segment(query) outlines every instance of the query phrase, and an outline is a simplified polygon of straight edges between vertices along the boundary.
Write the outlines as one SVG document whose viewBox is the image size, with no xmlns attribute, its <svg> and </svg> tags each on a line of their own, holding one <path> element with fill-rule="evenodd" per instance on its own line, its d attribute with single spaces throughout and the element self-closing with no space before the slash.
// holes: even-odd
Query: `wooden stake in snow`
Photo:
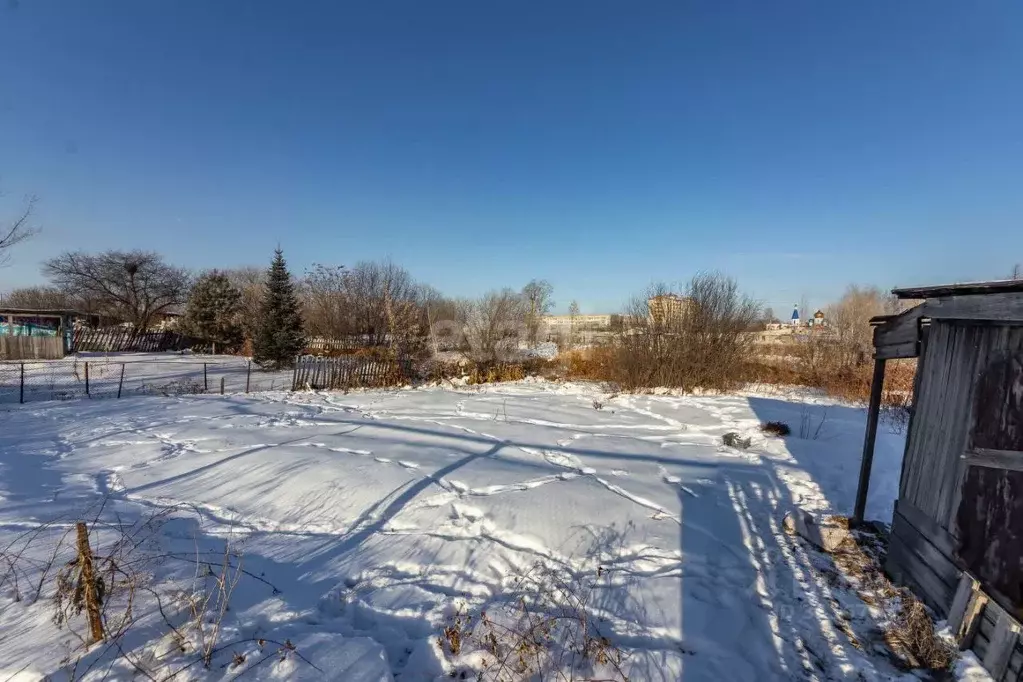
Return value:
<svg viewBox="0 0 1023 682">
<path fill-rule="evenodd" d="M 78 522 L 76 526 L 77 536 L 78 561 L 81 569 L 80 576 L 80 583 L 83 590 L 84 604 L 89 624 L 90 634 L 90 643 L 102 640 L 104 636 L 101 614 L 101 605 L 92 561 L 93 557 L 89 543 L 88 531 L 85 522 Z"/>
</svg>

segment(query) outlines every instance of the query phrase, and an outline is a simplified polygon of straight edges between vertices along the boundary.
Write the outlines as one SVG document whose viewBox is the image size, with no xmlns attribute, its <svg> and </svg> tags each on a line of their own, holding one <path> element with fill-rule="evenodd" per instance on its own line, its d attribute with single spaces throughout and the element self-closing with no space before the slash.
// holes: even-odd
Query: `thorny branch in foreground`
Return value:
<svg viewBox="0 0 1023 682">
<path fill-rule="evenodd" d="M 23 603 L 27 609 L 42 600 L 52 603 L 54 623 L 74 637 L 62 665 L 70 680 L 80 679 L 99 666 L 111 668 L 119 660 L 137 675 L 150 680 L 168 680 L 197 665 L 209 668 L 222 657 L 231 657 L 224 665 L 243 674 L 267 661 L 295 658 L 315 669 L 290 640 L 279 641 L 265 636 L 247 636 L 224 641 L 225 621 L 235 589 L 242 580 L 263 583 L 276 595 L 280 591 L 264 578 L 244 569 L 241 553 L 230 536 L 221 551 L 170 552 L 163 548 L 162 524 L 179 514 L 194 515 L 197 511 L 185 505 L 168 506 L 130 523 L 106 511 L 107 497 L 90 511 L 48 521 L 22 533 L 0 549 L 0 599 Z M 139 653 L 126 646 L 126 636 L 135 628 L 160 623 L 176 645 L 162 654 L 149 650 Z M 190 579 L 157 580 L 156 570 L 171 561 L 192 568 Z M 254 662 L 247 665 L 247 656 L 238 649 L 248 644 Z"/>
</svg>

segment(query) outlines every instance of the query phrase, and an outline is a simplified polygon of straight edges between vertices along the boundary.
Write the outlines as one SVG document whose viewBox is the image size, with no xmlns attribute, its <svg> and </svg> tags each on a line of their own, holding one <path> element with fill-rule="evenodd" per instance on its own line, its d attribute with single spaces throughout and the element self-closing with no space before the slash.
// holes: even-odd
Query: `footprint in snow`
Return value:
<svg viewBox="0 0 1023 682">
<path fill-rule="evenodd" d="M 398 463 L 401 466 L 408 469 L 418 469 L 420 465 L 418 463 L 409 461 L 399 460 Z"/>
<path fill-rule="evenodd" d="M 615 469 L 610 471 L 610 473 L 615 476 L 629 476 L 629 472 L 619 469 Z"/>
</svg>

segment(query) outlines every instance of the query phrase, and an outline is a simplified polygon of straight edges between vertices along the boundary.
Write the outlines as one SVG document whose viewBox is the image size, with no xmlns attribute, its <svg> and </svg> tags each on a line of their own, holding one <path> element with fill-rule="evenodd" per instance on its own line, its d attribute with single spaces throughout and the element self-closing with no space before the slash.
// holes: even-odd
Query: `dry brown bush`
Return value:
<svg viewBox="0 0 1023 682">
<path fill-rule="evenodd" d="M 717 272 L 696 275 L 684 288 L 683 304 L 669 314 L 653 316 L 648 306 L 648 298 L 670 294 L 666 286 L 657 285 L 629 305 L 623 330 L 614 334 L 606 350 L 606 362 L 601 363 L 606 375 L 602 379 L 617 383 L 627 390 L 664 386 L 686 390 L 701 389 L 733 389 L 747 382 L 743 370 L 753 351 L 754 338 L 748 332 L 755 327 L 759 314 L 758 304 L 740 292 L 734 280 Z"/>
<path fill-rule="evenodd" d="M 462 680 L 471 675 L 481 682 L 518 682 L 522 680 L 548 680 L 552 682 L 570 682 L 592 680 L 628 682 L 623 667 L 625 655 L 602 630 L 600 619 L 591 614 L 590 601 L 594 592 L 610 574 L 598 565 L 595 574 L 576 579 L 566 578 L 559 571 L 537 564 L 522 577 L 515 579 L 513 593 L 491 610 L 470 614 L 460 607 L 443 630 L 438 642 L 442 650 L 455 656 L 472 653 L 470 668 L 462 671 Z"/>
</svg>

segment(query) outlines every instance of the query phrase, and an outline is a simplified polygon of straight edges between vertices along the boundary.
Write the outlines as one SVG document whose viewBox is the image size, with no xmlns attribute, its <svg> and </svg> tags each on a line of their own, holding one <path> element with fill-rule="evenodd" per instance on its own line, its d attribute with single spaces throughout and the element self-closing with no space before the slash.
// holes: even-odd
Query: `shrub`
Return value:
<svg viewBox="0 0 1023 682">
<path fill-rule="evenodd" d="M 747 381 L 744 370 L 753 352 L 755 339 L 749 332 L 755 325 L 760 312 L 755 301 L 741 293 L 735 280 L 716 272 L 696 275 L 684 288 L 685 296 L 673 296 L 664 285 L 652 287 L 645 296 L 634 300 L 630 307 L 622 330 L 614 333 L 605 351 L 607 380 L 614 381 L 629 390 L 662 386 L 691 390 L 698 388 L 727 390 L 736 388 Z M 659 297 L 664 306 L 652 302 Z"/>
<path fill-rule="evenodd" d="M 628 679 L 622 669 L 624 654 L 600 629 L 601 620 L 591 613 L 591 596 L 601 580 L 608 578 L 609 573 L 599 566 L 595 574 L 567 580 L 556 570 L 538 564 L 523 576 L 515 579 L 513 592 L 492 609 L 469 613 L 460 607 L 443 630 L 438 642 L 442 650 L 454 656 L 464 656 L 468 670 L 463 669 L 461 678 L 492 682 L 515 682 L 534 679 L 567 682 L 586 680 L 624 681 Z"/>
</svg>

